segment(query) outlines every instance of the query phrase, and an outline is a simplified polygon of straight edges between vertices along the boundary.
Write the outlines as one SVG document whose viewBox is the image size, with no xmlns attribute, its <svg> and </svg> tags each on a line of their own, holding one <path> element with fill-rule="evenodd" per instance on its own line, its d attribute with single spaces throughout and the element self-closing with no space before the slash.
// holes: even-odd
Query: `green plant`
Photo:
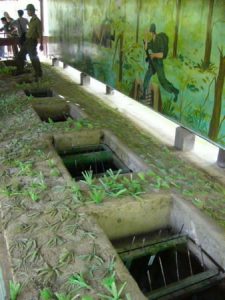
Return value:
<svg viewBox="0 0 225 300">
<path fill-rule="evenodd" d="M 98 263 L 102 265 L 104 262 L 102 258 L 96 254 L 96 246 L 94 242 L 93 244 L 92 251 L 90 254 L 84 255 L 79 256 L 83 259 L 88 261 L 89 262 L 93 261 L 95 258 L 98 262 Z"/>
<path fill-rule="evenodd" d="M 94 178 L 93 180 L 93 172 L 91 169 L 90 171 L 86 171 L 82 172 L 82 176 L 84 177 L 84 180 L 80 180 L 89 186 L 92 186 Z"/>
<path fill-rule="evenodd" d="M 106 194 L 113 197 L 118 197 L 123 194 L 125 194 L 127 190 L 121 182 L 119 182 L 119 176 L 121 172 L 121 170 L 118 170 L 115 174 L 110 168 L 103 177 L 104 178 L 100 178 L 99 181 L 105 190 Z"/>
<path fill-rule="evenodd" d="M 29 187 L 29 188 L 26 192 L 26 194 L 30 197 L 32 201 L 36 202 L 40 200 L 39 196 L 35 190 L 31 187 Z"/>
<path fill-rule="evenodd" d="M 101 294 L 98 295 L 100 296 L 104 299 L 115 300 L 122 300 L 121 295 L 126 285 L 126 282 L 122 284 L 122 286 L 118 289 L 116 284 L 115 277 L 115 273 L 113 272 L 114 273 L 110 276 L 103 279 L 102 283 L 103 285 L 106 289 L 109 292 L 110 296 Z"/>
<path fill-rule="evenodd" d="M 108 267 L 108 272 L 109 274 L 113 272 L 115 268 L 115 256 L 114 256 L 109 260 Z"/>
<path fill-rule="evenodd" d="M 45 289 L 41 290 L 40 295 L 41 300 L 51 300 L 55 299 L 54 295 L 51 289 L 47 288 L 43 288 Z"/>
<path fill-rule="evenodd" d="M 25 259 L 30 262 L 33 263 L 34 263 L 40 259 L 41 259 L 41 253 L 39 248 L 31 250 L 26 256 Z"/>
<path fill-rule="evenodd" d="M 82 289 L 87 289 L 91 290 L 92 289 L 90 285 L 86 282 L 81 272 L 80 274 L 76 274 L 69 277 L 69 282 L 72 286 L 73 285 L 77 286 L 77 290 Z"/>
<path fill-rule="evenodd" d="M 42 172 L 39 172 L 39 174 L 37 176 L 33 181 L 31 186 L 34 188 L 39 189 L 37 190 L 43 191 L 47 189 L 47 184 L 45 182 L 44 176 Z"/>
<path fill-rule="evenodd" d="M 70 185 L 70 187 L 69 185 L 72 194 L 73 200 L 75 203 L 80 204 L 82 201 L 82 194 L 80 188 L 80 187 L 77 183 L 73 181 Z"/>
<path fill-rule="evenodd" d="M 97 190 L 97 188 L 93 188 L 90 192 L 89 194 L 91 199 L 91 201 L 92 201 L 97 204 L 101 203 L 105 197 L 106 194 L 104 190 L 98 188 Z"/>
<path fill-rule="evenodd" d="M 19 169 L 19 173 L 18 171 L 17 175 L 24 175 L 31 176 L 32 174 L 32 163 L 28 162 L 24 162 L 17 160 L 15 162 L 16 167 L 20 168 Z"/>
<path fill-rule="evenodd" d="M 0 194 L 1 194 L 7 197 L 12 197 L 17 196 L 22 194 L 23 193 L 16 188 L 12 186 L 5 186 L 7 187 L 0 188 Z"/>
<path fill-rule="evenodd" d="M 59 258 L 59 264 L 62 265 L 66 264 L 70 264 L 70 263 L 75 261 L 75 254 L 74 250 L 70 250 L 64 249 Z"/>
<path fill-rule="evenodd" d="M 26 223 L 23 223 L 19 225 L 17 229 L 19 231 L 17 232 L 26 233 L 30 231 L 32 232 L 37 226 L 36 224 L 28 223 L 30 224 Z"/>
<path fill-rule="evenodd" d="M 134 179 L 132 173 L 128 179 L 128 177 L 124 177 L 122 180 L 122 182 L 127 191 L 127 193 L 133 196 L 137 196 L 144 193 L 144 190 L 140 179 Z"/>
<path fill-rule="evenodd" d="M 14 283 L 14 282 L 10 280 L 9 284 L 10 296 L 10 300 L 17 300 L 17 298 L 21 292 L 22 291 L 22 287 L 20 283 Z"/>
<path fill-rule="evenodd" d="M 65 240 L 61 237 L 57 235 L 53 236 L 52 239 L 51 237 L 47 243 L 48 246 L 51 247 L 57 247 L 59 245 L 63 245 L 65 242 Z"/>
<path fill-rule="evenodd" d="M 140 172 L 138 173 L 137 174 L 138 178 L 143 182 L 146 182 L 146 174 L 144 172 Z"/>
<path fill-rule="evenodd" d="M 47 284 L 51 282 L 55 282 L 57 277 L 59 276 L 61 272 L 60 271 L 57 267 L 54 267 L 48 264 L 45 264 L 45 266 L 41 268 L 38 269 L 37 272 L 38 277 L 40 278 L 43 284 Z"/>
<path fill-rule="evenodd" d="M 38 155 L 36 156 L 46 159 L 44 158 L 48 158 L 48 154 L 47 156 L 46 153 L 42 150 L 39 149 L 34 151 L 35 155 Z"/>
<path fill-rule="evenodd" d="M 56 166 L 56 163 L 54 159 L 49 159 L 47 160 L 48 166 L 52 168 Z"/>
<path fill-rule="evenodd" d="M 1 66 L 0 69 L 0 74 L 9 75 L 13 73 L 16 69 L 16 67 L 10 66 Z"/>
<path fill-rule="evenodd" d="M 90 121 L 84 118 L 77 121 L 78 124 L 79 122 L 78 128 L 79 126 L 82 127 L 86 127 L 90 129 L 94 128 L 93 127 L 93 124 L 90 123 Z"/>
<path fill-rule="evenodd" d="M 81 300 L 94 300 L 93 297 L 89 296 L 83 296 Z"/>
<path fill-rule="evenodd" d="M 55 295 L 57 300 L 72 300 L 71 297 L 65 294 L 60 293 L 56 293 Z"/>
<path fill-rule="evenodd" d="M 50 175 L 54 177 L 59 177 L 60 176 L 60 172 L 55 166 L 52 170 L 51 168 Z"/>
<path fill-rule="evenodd" d="M 109 169 L 103 177 L 103 178 L 98 179 L 104 189 L 106 194 L 110 196 L 110 197 L 114 197 L 116 198 L 123 195 L 131 195 L 135 197 L 143 193 L 144 193 L 144 188 L 143 184 L 147 183 L 146 182 L 145 175 L 144 173 L 140 173 L 140 175 L 135 179 L 132 174 L 129 177 L 125 176 L 119 176 L 121 172 L 121 170 L 115 173 L 110 169 Z"/>
<path fill-rule="evenodd" d="M 41 89 L 46 89 L 51 87 L 51 83 L 50 81 L 45 79 L 41 79 L 40 81 L 36 82 L 35 81 L 29 82 L 23 82 L 19 84 L 16 85 L 17 88 L 21 89 L 25 90 L 24 89 L 28 90 Z"/>
</svg>

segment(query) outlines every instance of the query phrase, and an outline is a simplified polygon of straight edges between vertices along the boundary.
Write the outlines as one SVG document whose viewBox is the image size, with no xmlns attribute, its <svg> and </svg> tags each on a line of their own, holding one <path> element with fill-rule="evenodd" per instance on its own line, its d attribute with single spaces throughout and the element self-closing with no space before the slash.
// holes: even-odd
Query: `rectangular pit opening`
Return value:
<svg viewBox="0 0 225 300">
<path fill-rule="evenodd" d="M 105 173 L 110 169 L 116 173 L 120 169 L 122 174 L 132 172 L 117 156 L 106 144 L 99 144 L 97 145 L 88 146 L 82 147 L 76 147 L 72 153 L 66 153 L 60 155 L 63 162 L 66 167 L 73 178 L 77 180 L 84 179 L 82 174 L 86 171 L 92 171 L 93 177 L 98 177 Z"/>
<path fill-rule="evenodd" d="M 149 299 L 194 299 L 206 299 L 210 292 L 212 297 L 209 299 L 214 299 L 215 293 L 219 288 L 223 291 L 221 283 L 222 277 L 221 269 L 216 264 L 209 269 L 203 260 L 207 254 L 191 240 L 188 236 L 180 234 L 174 234 L 171 229 L 164 230 L 139 236 L 134 236 L 125 239 L 112 241 L 113 244 L 127 269 L 138 285 L 143 294 Z M 195 254 L 198 250 L 200 259 L 191 251 L 195 246 Z"/>
<path fill-rule="evenodd" d="M 77 133 L 66 135 L 59 135 L 54 137 L 54 145 L 65 166 L 72 177 L 78 180 L 84 179 L 83 173 L 91 171 L 94 177 L 99 177 L 104 175 L 109 169 L 116 173 L 120 170 L 122 174 L 134 172 L 141 170 L 146 167 L 136 156 L 136 155 L 122 144 L 112 133 L 104 131 L 94 130 L 90 130 Z"/>
<path fill-rule="evenodd" d="M 66 102 L 57 98 L 48 99 L 32 101 L 32 106 L 40 118 L 43 122 L 64 122 L 68 120 L 68 119 L 79 120 L 86 118 L 86 115 L 77 107 L 75 105 L 69 104 Z"/>
<path fill-rule="evenodd" d="M 24 92 L 26 95 L 27 96 L 32 96 L 36 98 L 51 97 L 53 97 L 53 93 L 54 94 L 52 90 L 48 88 L 35 88 L 33 89 L 25 89 Z"/>
<path fill-rule="evenodd" d="M 136 282 L 141 292 L 140 299 L 174 299 L 216 299 L 220 300 L 224 299 L 225 290 L 224 255 L 225 248 L 224 233 L 220 228 L 212 224 L 211 220 L 201 213 L 194 207 L 185 201 L 175 196 L 171 197 L 167 195 L 152 195 L 147 197 L 140 203 L 126 201 L 115 204 L 111 203 L 96 209 L 92 206 L 90 212 L 94 217 L 107 235 L 127 270 L 131 275 L 125 274 L 124 281 L 130 282 L 130 275 Z"/>
</svg>

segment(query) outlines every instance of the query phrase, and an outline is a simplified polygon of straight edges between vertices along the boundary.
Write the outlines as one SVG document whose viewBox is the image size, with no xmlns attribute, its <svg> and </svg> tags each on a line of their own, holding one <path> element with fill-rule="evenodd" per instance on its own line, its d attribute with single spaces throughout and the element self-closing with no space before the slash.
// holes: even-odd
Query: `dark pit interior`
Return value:
<svg viewBox="0 0 225 300">
<path fill-rule="evenodd" d="M 65 153 L 61 153 L 59 154 L 64 164 L 68 170 L 72 177 L 78 180 L 84 179 L 82 173 L 86 171 L 92 171 L 93 176 L 96 177 L 102 176 L 106 171 L 110 169 L 115 172 L 121 169 L 121 173 L 130 173 L 131 171 L 118 157 L 106 144 L 98 144 L 100 145 L 95 145 L 80 147 L 73 148 L 72 150 Z"/>
<path fill-rule="evenodd" d="M 33 83 L 33 80 L 29 78 L 22 78 L 18 80 L 17 83 L 18 84 L 20 85 L 25 84 L 29 84 Z"/>
<path fill-rule="evenodd" d="M 34 108 L 37 113 L 42 121 L 45 122 L 50 123 L 55 122 L 53 123 L 60 122 L 64 122 L 68 120 L 70 118 L 72 119 L 69 113 L 68 112 L 60 111 L 51 112 L 51 113 L 46 112 L 42 112 L 39 110 Z"/>
<path fill-rule="evenodd" d="M 186 235 L 175 235 L 168 229 L 152 233 L 129 237 L 122 240 L 117 240 L 112 242 L 123 262 L 145 296 L 149 299 L 178 299 L 195 300 L 216 299 L 220 300 L 225 299 L 225 292 L 224 273 L 219 266 L 215 265 L 212 269 L 207 268 L 203 258 L 202 249 L 196 246 L 200 254 L 200 259 L 195 256 L 189 248 L 189 243 L 193 243 Z"/>
<path fill-rule="evenodd" d="M 25 89 L 24 91 L 27 97 L 28 96 L 32 96 L 38 98 L 49 97 L 53 97 L 53 91 L 50 89 L 29 89 L 31 90 Z"/>
</svg>

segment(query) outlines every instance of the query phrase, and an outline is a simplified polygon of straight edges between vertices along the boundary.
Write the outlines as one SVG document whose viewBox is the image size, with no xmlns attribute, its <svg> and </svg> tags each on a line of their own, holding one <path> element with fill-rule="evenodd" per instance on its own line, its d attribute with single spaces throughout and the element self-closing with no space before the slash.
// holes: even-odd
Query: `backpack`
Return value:
<svg viewBox="0 0 225 300">
<path fill-rule="evenodd" d="M 163 59 L 165 59 L 167 57 L 169 49 L 169 38 L 167 34 L 162 32 L 156 35 L 162 40 L 163 44 Z"/>
</svg>

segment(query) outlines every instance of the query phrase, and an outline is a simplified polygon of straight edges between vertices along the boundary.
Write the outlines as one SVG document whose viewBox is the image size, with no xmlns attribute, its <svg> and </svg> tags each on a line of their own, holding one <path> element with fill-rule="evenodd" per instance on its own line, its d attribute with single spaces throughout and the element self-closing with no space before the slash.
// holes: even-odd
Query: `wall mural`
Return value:
<svg viewBox="0 0 225 300">
<path fill-rule="evenodd" d="M 166 116 L 207 137 L 224 147 L 225 143 L 225 86 L 224 82 L 225 72 L 225 0 L 219 0 L 63 0 L 48 0 L 49 9 L 50 33 L 60 50 L 60 55 L 64 61 L 78 69 L 117 89 L 148 106 L 152 107 Z"/>
</svg>

